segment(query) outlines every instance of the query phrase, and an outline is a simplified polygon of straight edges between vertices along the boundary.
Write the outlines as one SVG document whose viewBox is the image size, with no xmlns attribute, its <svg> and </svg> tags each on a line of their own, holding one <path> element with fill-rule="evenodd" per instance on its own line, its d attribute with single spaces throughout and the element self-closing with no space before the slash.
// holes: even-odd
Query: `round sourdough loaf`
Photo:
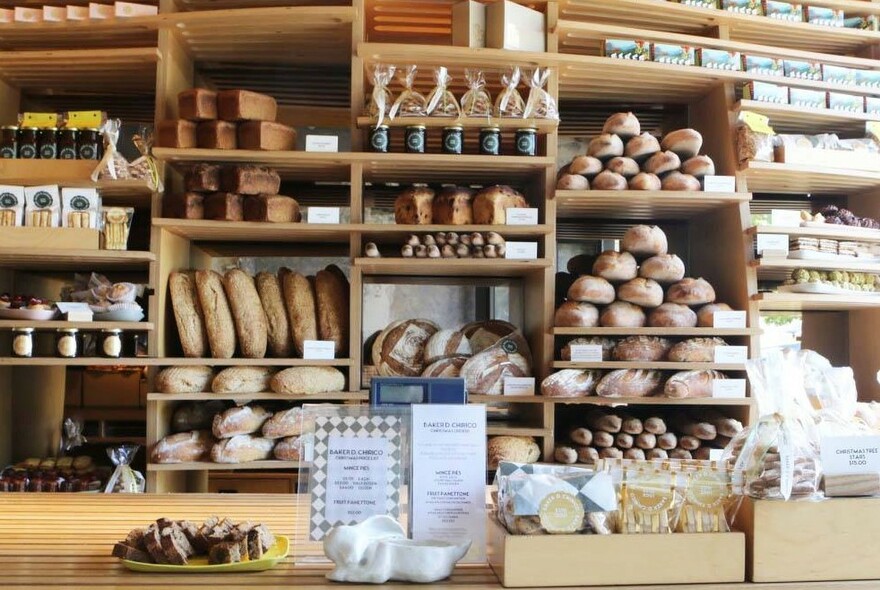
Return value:
<svg viewBox="0 0 880 590">
<path fill-rule="evenodd" d="M 707 175 L 715 175 L 715 168 L 713 160 L 709 156 L 703 155 L 698 155 L 686 160 L 682 163 L 681 172 L 685 174 L 688 174 L 700 179 Z"/>
<path fill-rule="evenodd" d="M 663 289 L 657 282 L 650 279 L 640 278 L 636 278 L 619 286 L 617 290 L 617 296 L 619 300 L 645 307 L 651 308 L 656 307 L 663 303 Z"/>
<path fill-rule="evenodd" d="M 637 257 L 648 257 L 660 254 L 665 254 L 668 249 L 668 244 L 666 236 L 662 229 L 657 226 L 641 225 L 630 226 L 625 233 L 621 243 L 621 248 Z"/>
<path fill-rule="evenodd" d="M 630 190 L 641 190 L 656 191 L 661 190 L 662 186 L 661 180 L 654 174 L 645 172 L 641 172 L 629 180 L 628 186 Z"/>
<path fill-rule="evenodd" d="M 625 252 L 619 252 L 612 250 L 608 250 L 601 253 L 597 258 L 593 265 L 593 275 L 598 276 L 612 282 L 624 282 L 636 278 L 638 273 L 636 261 L 632 254 Z"/>
<path fill-rule="evenodd" d="M 575 369 L 565 369 L 549 375 L 541 384 L 541 395 L 548 397 L 585 397 L 593 394 L 601 375 L 600 371 Z"/>
<path fill-rule="evenodd" d="M 602 346 L 602 360 L 605 361 L 609 360 L 611 356 L 611 352 L 615 346 L 615 341 L 609 338 L 595 336 L 591 337 L 582 337 L 573 339 L 567 342 L 562 348 L 560 354 L 563 361 L 571 361 L 571 347 L 579 345 L 598 346 Z"/>
<path fill-rule="evenodd" d="M 628 188 L 627 181 L 625 177 L 615 172 L 609 170 L 605 170 L 595 177 L 591 184 L 592 189 L 597 190 L 625 190 Z"/>
<path fill-rule="evenodd" d="M 442 359 L 435 362 L 426 367 L 422 374 L 423 377 L 436 378 L 443 378 L 460 377 L 461 369 L 469 358 L 464 356 L 455 356 Z"/>
<path fill-rule="evenodd" d="M 639 276 L 651 279 L 661 283 L 668 283 L 680 281 L 684 277 L 685 271 L 685 266 L 682 260 L 676 254 L 661 254 L 653 256 L 642 262 L 639 269 Z"/>
<path fill-rule="evenodd" d="M 163 369 L 156 377 L 156 388 L 159 393 L 194 393 L 209 392 L 214 374 L 213 369 L 207 366 L 178 366 Z"/>
<path fill-rule="evenodd" d="M 579 175 L 588 178 L 592 178 L 601 172 L 603 168 L 602 162 L 597 158 L 585 155 L 575 157 L 569 165 L 568 168 L 568 173 L 574 175 Z"/>
<path fill-rule="evenodd" d="M 555 312 L 554 323 L 555 327 L 597 327 L 599 319 L 599 313 L 597 309 L 594 305 L 584 302 L 564 301 Z"/>
<path fill-rule="evenodd" d="M 487 444 L 487 459 L 489 469 L 497 469 L 499 461 L 508 461 L 520 463 L 535 463 L 540 457 L 540 450 L 533 437 L 519 436 L 511 436 L 505 435 L 490 438 Z"/>
<path fill-rule="evenodd" d="M 628 327 L 633 328 L 644 327 L 646 320 L 645 312 L 639 306 L 623 301 L 616 301 L 604 309 L 600 317 L 600 324 L 604 327 Z"/>
<path fill-rule="evenodd" d="M 456 356 L 471 356 L 471 345 L 464 333 L 454 329 L 445 329 L 437 332 L 428 340 L 425 348 L 424 359 L 425 364 L 430 365 L 440 360 Z"/>
<path fill-rule="evenodd" d="M 702 147 L 703 139 L 700 133 L 693 129 L 687 128 L 670 132 L 665 135 L 661 143 L 661 148 L 676 153 L 681 159 L 688 159 L 697 155 Z"/>
<path fill-rule="evenodd" d="M 422 319 L 412 319 L 393 324 L 384 330 L 373 346 L 373 361 L 380 375 L 387 376 L 420 376 L 426 364 L 424 355 L 427 342 L 440 328 L 430 320 Z"/>
<path fill-rule="evenodd" d="M 607 170 L 623 176 L 624 178 L 629 179 L 637 175 L 640 171 L 639 164 L 633 159 L 626 157 L 614 157 L 606 165 Z"/>
<path fill-rule="evenodd" d="M 698 325 L 701 327 L 714 327 L 714 312 L 733 311 L 733 308 L 729 305 L 725 303 L 713 303 L 704 306 L 699 309 L 697 313 L 698 319 Z"/>
<path fill-rule="evenodd" d="M 661 151 L 660 143 L 654 136 L 647 132 L 632 138 L 626 143 L 625 152 L 625 156 L 633 159 L 638 162 L 643 162 L 652 155 Z"/>
<path fill-rule="evenodd" d="M 618 135 L 623 139 L 628 139 L 639 135 L 641 131 L 639 119 L 631 112 L 621 112 L 613 114 L 607 118 L 603 126 L 602 133 Z"/>
<path fill-rule="evenodd" d="M 606 161 L 614 157 L 623 155 L 624 151 L 624 145 L 620 137 L 616 135 L 604 133 L 591 140 L 588 146 L 588 155 L 603 161 Z"/>
<path fill-rule="evenodd" d="M 279 372 L 271 379 L 270 386 L 272 391 L 281 394 L 316 394 L 343 391 L 345 387 L 345 378 L 342 372 L 334 367 L 292 367 Z"/>
<path fill-rule="evenodd" d="M 517 332 L 500 340 L 488 348 L 474 355 L 462 366 L 461 375 L 466 381 L 467 391 L 474 394 L 491 395 L 501 395 L 503 391 L 503 382 L 506 377 L 524 377 L 531 376 L 531 356 L 527 344 L 521 335 Z"/>
<path fill-rule="evenodd" d="M 648 321 L 649 327 L 695 327 L 697 324 L 697 317 L 695 312 L 685 305 L 673 303 L 664 303 L 651 312 Z"/>
<path fill-rule="evenodd" d="M 494 320 L 478 321 L 469 323 L 461 328 L 461 332 L 468 338 L 471 350 L 473 354 L 478 353 L 499 341 L 502 338 L 516 331 L 517 327 L 505 320 Z"/>
<path fill-rule="evenodd" d="M 599 277 L 588 275 L 577 278 L 567 291 L 567 299 L 574 301 L 591 303 L 596 304 L 608 304 L 615 300 L 615 289 L 606 279 Z"/>
<path fill-rule="evenodd" d="M 657 175 L 661 177 L 668 173 L 679 169 L 681 165 L 681 160 L 676 154 L 670 151 L 662 151 L 654 154 L 646 160 L 643 166 L 643 171 Z"/>
<path fill-rule="evenodd" d="M 713 287 L 705 280 L 701 278 L 685 278 L 680 281 L 670 286 L 667 290 L 666 298 L 669 302 L 693 306 L 711 303 L 715 300 L 715 292 Z"/>
<path fill-rule="evenodd" d="M 590 187 L 588 179 L 583 176 L 575 174 L 565 174 L 561 176 L 557 182 L 556 188 L 562 190 L 588 190 Z"/>
<path fill-rule="evenodd" d="M 660 361 L 665 359 L 670 348 L 671 344 L 667 339 L 658 337 L 638 335 L 640 336 L 629 336 L 617 344 L 612 353 L 612 359 L 616 361 L 638 361 L 653 362 Z"/>
<path fill-rule="evenodd" d="M 673 170 L 662 179 L 661 189 L 667 191 L 685 191 L 696 192 L 701 190 L 701 182 L 695 177 L 688 174 L 684 174 Z"/>
</svg>

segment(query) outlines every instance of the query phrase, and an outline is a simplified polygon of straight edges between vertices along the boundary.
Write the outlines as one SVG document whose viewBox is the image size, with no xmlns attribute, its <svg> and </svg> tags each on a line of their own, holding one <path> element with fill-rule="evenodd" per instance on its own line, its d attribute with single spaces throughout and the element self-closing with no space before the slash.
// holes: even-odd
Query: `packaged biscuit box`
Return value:
<svg viewBox="0 0 880 590">
<path fill-rule="evenodd" d="M 697 59 L 700 66 L 712 69 L 716 69 L 734 71 L 742 71 L 742 61 L 740 53 L 717 49 L 707 48 L 697 48 Z"/>
</svg>

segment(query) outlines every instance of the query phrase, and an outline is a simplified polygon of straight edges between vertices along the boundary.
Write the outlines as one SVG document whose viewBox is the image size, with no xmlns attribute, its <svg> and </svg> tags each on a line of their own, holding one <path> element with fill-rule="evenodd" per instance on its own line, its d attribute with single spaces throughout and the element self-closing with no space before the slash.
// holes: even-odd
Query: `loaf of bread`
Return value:
<svg viewBox="0 0 880 590">
<path fill-rule="evenodd" d="M 456 356 L 471 356 L 472 352 L 469 340 L 462 331 L 451 329 L 444 329 L 433 334 L 426 344 L 424 356 L 426 364 L 430 365 L 440 360 Z"/>
<path fill-rule="evenodd" d="M 206 120 L 217 119 L 218 114 L 217 109 L 217 93 L 211 90 L 202 88 L 193 88 L 178 93 L 178 114 L 180 118 L 192 121 L 202 121 Z"/>
<path fill-rule="evenodd" d="M 426 365 L 424 354 L 428 340 L 439 330 L 438 326 L 429 320 L 421 319 L 413 319 L 390 324 L 380 335 L 374 344 L 372 352 L 372 360 L 380 375 L 387 376 L 420 376 Z"/>
<path fill-rule="evenodd" d="M 271 439 L 276 439 L 302 435 L 302 416 L 303 412 L 301 407 L 294 407 L 287 410 L 277 412 L 268 420 L 263 424 L 262 431 L 263 437 Z"/>
<path fill-rule="evenodd" d="M 214 438 L 209 431 L 190 431 L 167 436 L 156 443 L 151 454 L 151 459 L 153 463 L 165 464 L 195 462 L 202 461 L 207 459 L 215 442 Z"/>
<path fill-rule="evenodd" d="M 292 367 L 278 372 L 272 379 L 270 385 L 272 391 L 279 394 L 294 395 L 311 395 L 341 391 L 345 390 L 345 378 L 341 371 L 334 367 L 322 367 Z"/>
<path fill-rule="evenodd" d="M 466 356 L 455 356 L 436 361 L 426 367 L 422 374 L 423 377 L 436 378 L 443 378 L 460 377 L 461 369 L 469 358 Z"/>
<path fill-rule="evenodd" d="M 207 149 L 233 150 L 237 148 L 237 127 L 235 123 L 217 120 L 199 122 L 197 129 L 197 144 L 200 149 Z"/>
<path fill-rule="evenodd" d="M 590 156 L 584 155 L 582 156 L 576 156 L 568 166 L 568 173 L 584 177 L 590 179 L 599 174 L 603 169 L 603 162 L 597 158 Z"/>
<path fill-rule="evenodd" d="M 195 271 L 195 281 L 200 304 L 203 312 L 209 346 L 212 358 L 230 358 L 234 355 L 236 348 L 236 336 L 235 325 L 229 305 L 226 298 L 221 275 L 213 271 Z"/>
<path fill-rule="evenodd" d="M 645 312 L 639 306 L 623 301 L 616 301 L 603 310 L 600 317 L 600 324 L 604 327 L 623 327 L 636 328 L 645 326 L 646 320 Z"/>
<path fill-rule="evenodd" d="M 196 192 L 188 192 L 180 194 L 169 193 L 165 195 L 162 202 L 162 214 L 164 217 L 181 219 L 204 219 L 204 196 Z"/>
<path fill-rule="evenodd" d="M 211 164 L 202 163 L 193 165 L 186 171 L 184 182 L 186 192 L 198 192 L 207 193 L 220 191 L 220 166 Z"/>
<path fill-rule="evenodd" d="M 158 393 L 198 393 L 210 391 L 214 373 L 211 367 L 203 366 L 177 366 L 166 368 L 159 372 L 155 380 L 155 386 Z"/>
<path fill-rule="evenodd" d="M 666 236 L 662 229 L 656 226 L 640 225 L 630 226 L 626 232 L 621 243 L 621 248 L 637 257 L 644 258 L 666 253 L 668 248 L 668 244 Z"/>
<path fill-rule="evenodd" d="M 211 459 L 216 463 L 237 464 L 271 459 L 275 444 L 273 440 L 244 434 L 231 437 L 217 442 L 211 450 Z"/>
<path fill-rule="evenodd" d="M 540 457 L 540 449 L 532 437 L 518 436 L 505 436 L 491 437 L 487 444 L 487 466 L 489 470 L 497 469 L 499 462 L 504 461 L 508 461 L 520 463 L 535 463 Z"/>
<path fill-rule="evenodd" d="M 568 464 L 572 464 L 578 462 L 578 456 L 575 448 L 565 445 L 557 445 L 554 450 L 554 459 L 557 463 Z"/>
<path fill-rule="evenodd" d="M 249 166 L 224 166 L 220 172 L 220 185 L 223 192 L 233 193 L 243 195 L 271 195 L 278 194 L 280 187 L 280 175 L 274 170 L 267 167 Z"/>
<path fill-rule="evenodd" d="M 719 346 L 727 346 L 726 341 L 716 337 L 714 338 L 691 338 L 675 344 L 670 349 L 668 355 L 668 360 L 672 362 L 714 362 L 714 358 L 715 348 Z"/>
<path fill-rule="evenodd" d="M 243 201 L 243 216 L 245 221 L 280 223 L 301 222 L 301 212 L 298 202 L 293 197 L 278 195 L 256 195 L 245 197 Z"/>
<path fill-rule="evenodd" d="M 634 361 L 655 362 L 660 361 L 665 359 L 670 348 L 671 344 L 667 339 L 659 337 L 638 335 L 640 336 L 629 336 L 618 343 L 615 347 L 612 353 L 612 359 L 616 361 Z"/>
<path fill-rule="evenodd" d="M 596 327 L 599 323 L 599 313 L 597 308 L 590 303 L 570 301 L 564 301 L 556 311 L 554 317 L 554 325 L 557 327 Z"/>
<path fill-rule="evenodd" d="M 189 121 L 180 119 L 178 120 L 168 120 L 160 121 L 157 126 L 156 137 L 156 145 L 160 147 L 183 149 L 189 149 L 197 147 L 196 123 Z"/>
<path fill-rule="evenodd" d="M 399 194 L 394 203 L 395 223 L 400 224 L 425 225 L 433 223 L 433 201 L 435 197 L 434 190 L 424 186 L 414 186 L 405 190 Z"/>
<path fill-rule="evenodd" d="M 189 273 L 181 272 L 172 272 L 169 276 L 169 291 L 180 343 L 182 347 L 184 356 L 190 358 L 204 358 L 208 350 L 208 339 L 201 306 L 194 279 Z"/>
<path fill-rule="evenodd" d="M 301 461 L 303 443 L 299 436 L 291 436 L 293 437 L 284 438 L 276 442 L 273 452 L 275 459 L 283 461 Z"/>
<path fill-rule="evenodd" d="M 601 374 L 600 371 L 573 369 L 564 369 L 550 375 L 541 382 L 541 395 L 548 397 L 581 397 L 588 396 L 593 394 Z"/>
<path fill-rule="evenodd" d="M 528 203 L 523 195 L 511 187 L 504 185 L 496 185 L 483 189 L 473 197 L 473 220 L 474 224 L 497 225 L 504 225 L 506 221 L 506 208 L 528 208 Z"/>
<path fill-rule="evenodd" d="M 658 392 L 662 382 L 662 373 L 656 370 L 636 369 L 622 369 L 609 372 L 599 382 L 596 389 L 598 395 L 604 397 L 646 397 L 651 396 Z"/>
<path fill-rule="evenodd" d="M 602 305 L 612 303 L 615 298 L 615 290 L 612 284 L 605 279 L 597 276 L 586 275 L 578 278 L 572 284 L 568 290 L 566 298 L 572 301 L 585 302 Z"/>
<path fill-rule="evenodd" d="M 215 393 L 260 393 L 269 391 L 270 382 L 273 375 L 273 369 L 269 367 L 252 367 L 243 366 L 239 367 L 229 367 L 220 371 L 214 378 L 210 389 Z"/>
<path fill-rule="evenodd" d="M 203 206 L 205 219 L 221 221 L 243 221 L 243 198 L 237 194 L 219 192 L 221 193 L 213 193 L 205 197 Z"/>
<path fill-rule="evenodd" d="M 608 250 L 601 253 L 597 258 L 593 266 L 593 274 L 612 282 L 623 282 L 636 278 L 638 273 L 636 260 L 629 252 L 617 252 L 612 250 Z"/>
<path fill-rule="evenodd" d="M 526 377 L 531 375 L 531 355 L 527 344 L 518 332 L 506 337 L 490 347 L 476 354 L 465 363 L 461 370 L 461 377 L 465 378 L 467 390 L 471 393 L 486 395 L 499 395 L 503 393 L 504 380 L 508 377 Z"/>
<path fill-rule="evenodd" d="M 732 307 L 725 303 L 713 303 L 701 307 L 697 313 L 698 323 L 699 327 L 714 327 L 714 314 L 717 312 L 733 311 Z"/>
<path fill-rule="evenodd" d="M 589 190 L 590 186 L 587 178 L 578 174 L 562 174 L 557 181 L 556 188 L 560 190 Z"/>
<path fill-rule="evenodd" d="M 257 291 L 252 277 L 244 271 L 237 269 L 228 270 L 223 279 L 224 287 L 231 310 L 235 326 L 238 344 L 242 355 L 246 358 L 264 358 L 266 353 L 268 334 L 267 320 Z"/>
<path fill-rule="evenodd" d="M 264 423 L 273 415 L 261 406 L 251 406 L 247 405 L 230 408 L 214 417 L 212 428 L 212 432 L 217 439 L 228 438 L 238 435 L 254 433 L 260 431 Z"/>
<path fill-rule="evenodd" d="M 712 286 L 708 282 L 701 278 L 685 278 L 680 281 L 670 286 L 667 291 L 666 297 L 667 301 L 674 303 L 693 306 L 707 304 L 715 301 L 715 292 Z"/>
<path fill-rule="evenodd" d="M 696 314 L 688 306 L 675 303 L 665 303 L 651 311 L 648 320 L 648 325 L 652 327 L 692 327 L 696 326 L 697 320 Z"/>
<path fill-rule="evenodd" d="M 653 256 L 642 262 L 639 268 L 639 276 L 651 279 L 660 283 L 668 283 L 680 281 L 684 277 L 685 271 L 685 267 L 683 262 L 676 254 L 662 254 Z"/>
<path fill-rule="evenodd" d="M 568 341 L 562 348 L 560 354 L 562 361 L 571 361 L 572 352 L 571 347 L 579 345 L 592 346 L 602 346 L 602 361 L 610 360 L 612 351 L 616 345 L 615 341 L 611 339 L 603 337 L 581 337 Z"/>
<path fill-rule="evenodd" d="M 469 323 L 462 327 L 461 332 L 468 338 L 471 350 L 473 354 L 478 353 L 499 341 L 500 339 L 517 331 L 517 327 L 509 322 L 502 320 L 492 319 L 494 320 L 477 321 Z"/>
<path fill-rule="evenodd" d="M 649 308 L 656 307 L 663 303 L 663 289 L 657 282 L 649 279 L 637 277 L 617 287 L 617 298 L 622 301 Z"/>
<path fill-rule="evenodd" d="M 343 274 L 327 270 L 321 270 L 316 273 L 315 284 L 315 292 L 317 308 L 318 333 L 321 340 L 334 342 L 334 350 L 337 355 L 347 351 L 349 339 L 349 285 Z"/>
<path fill-rule="evenodd" d="M 621 112 L 610 115 L 606 120 L 602 129 L 602 134 L 611 134 L 616 135 L 626 140 L 639 135 L 641 132 L 640 123 L 637 117 L 631 112 Z"/>
<path fill-rule="evenodd" d="M 281 275 L 283 292 L 290 324 L 293 336 L 295 348 L 299 356 L 303 356 L 305 340 L 318 340 L 317 321 L 317 308 L 312 283 L 304 275 L 283 269 Z"/>
<path fill-rule="evenodd" d="M 697 370 L 693 371 L 685 371 L 676 373 L 668 379 L 664 387 L 664 396 L 672 398 L 699 398 L 712 397 L 713 391 L 713 381 L 717 379 L 726 379 L 726 376 L 721 372 L 713 370 Z"/>
<path fill-rule="evenodd" d="M 444 225 L 464 225 L 473 223 L 473 210 L 472 203 L 474 192 L 470 188 L 457 187 L 444 187 L 432 201 L 432 223 Z"/>
<path fill-rule="evenodd" d="M 217 93 L 216 97 L 218 117 L 226 121 L 275 121 L 277 114 L 277 101 L 270 96 L 246 90 L 224 90 Z"/>
<path fill-rule="evenodd" d="M 294 149 L 296 142 L 296 131 L 291 127 L 279 123 L 263 121 L 246 121 L 238 125 L 237 136 L 238 148 L 243 150 L 288 151 Z"/>
<path fill-rule="evenodd" d="M 701 134 L 694 129 L 686 128 L 667 133 L 663 138 L 661 144 L 661 149 L 670 151 L 676 154 L 682 159 L 688 159 L 697 155 L 701 149 L 703 140 Z"/>
<path fill-rule="evenodd" d="M 255 278 L 256 288 L 266 317 L 267 325 L 267 343 L 269 355 L 279 358 L 285 358 L 291 356 L 292 342 L 289 323 L 284 303 L 281 284 L 276 274 L 265 272 L 259 272 Z"/>
</svg>

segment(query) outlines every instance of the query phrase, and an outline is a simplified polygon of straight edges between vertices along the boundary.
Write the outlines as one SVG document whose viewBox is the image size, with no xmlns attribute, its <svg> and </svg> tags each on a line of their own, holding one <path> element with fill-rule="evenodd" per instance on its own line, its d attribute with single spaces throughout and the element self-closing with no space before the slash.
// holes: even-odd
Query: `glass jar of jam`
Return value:
<svg viewBox="0 0 880 590">
<path fill-rule="evenodd" d="M 496 127 L 485 127 L 480 130 L 480 154 L 485 155 L 499 155 L 500 153 L 501 137 L 500 128 Z"/>
<path fill-rule="evenodd" d="M 18 141 L 18 157 L 22 159 L 34 159 L 38 157 L 37 139 L 38 129 L 34 127 L 24 127 L 19 130 Z"/>
<path fill-rule="evenodd" d="M 111 329 L 103 329 L 101 335 L 101 341 L 100 356 L 107 358 L 118 358 L 122 356 L 123 349 L 122 336 L 122 330 L 117 328 Z"/>
<path fill-rule="evenodd" d="M 80 347 L 78 329 L 72 328 L 57 329 L 56 342 L 56 355 L 61 358 L 75 358 L 78 356 Z"/>
<path fill-rule="evenodd" d="M 459 126 L 447 126 L 443 130 L 442 152 L 448 154 L 461 154 L 463 147 L 463 127 Z"/>
<path fill-rule="evenodd" d="M 77 153 L 78 159 L 91 160 L 98 160 L 101 156 L 102 145 L 98 129 L 92 128 L 85 128 L 80 131 L 77 143 Z"/>
<path fill-rule="evenodd" d="M 77 128 L 64 128 L 59 131 L 58 136 L 58 158 L 65 160 L 72 160 L 77 158 L 77 142 L 79 131 Z"/>
<path fill-rule="evenodd" d="M 536 128 L 521 128 L 516 131 L 515 138 L 515 145 L 516 155 L 521 156 L 535 156 L 537 151 L 537 132 Z"/>
<path fill-rule="evenodd" d="M 382 153 L 387 153 L 389 150 L 389 127 L 383 124 L 373 127 L 370 132 L 370 147 L 373 152 Z"/>
<path fill-rule="evenodd" d="M 19 128 L 16 126 L 3 126 L 0 130 L 0 158 L 5 159 L 13 159 L 18 157 L 18 138 Z"/>
<path fill-rule="evenodd" d="M 425 153 L 426 137 L 426 127 L 423 125 L 411 125 L 406 127 L 405 132 L 405 151 L 408 153 Z"/>
<path fill-rule="evenodd" d="M 33 337 L 34 333 L 34 328 L 24 328 L 16 328 L 13 330 L 12 347 L 12 353 L 14 357 L 25 358 L 33 357 L 34 343 Z"/>
<path fill-rule="evenodd" d="M 44 159 L 56 159 L 58 154 L 58 129 L 53 127 L 51 128 L 45 128 L 40 131 L 38 139 L 38 148 L 39 158 Z"/>
</svg>

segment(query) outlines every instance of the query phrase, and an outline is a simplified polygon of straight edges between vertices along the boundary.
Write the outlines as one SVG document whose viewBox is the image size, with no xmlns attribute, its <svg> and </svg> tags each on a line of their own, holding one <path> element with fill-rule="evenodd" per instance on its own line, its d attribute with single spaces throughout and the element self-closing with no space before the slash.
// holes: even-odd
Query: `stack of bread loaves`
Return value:
<svg viewBox="0 0 880 590">
<path fill-rule="evenodd" d="M 473 232 L 469 233 L 445 232 L 439 232 L 434 234 L 410 234 L 400 250 L 402 258 L 504 258 L 506 253 L 506 241 L 498 232 Z M 365 245 L 365 256 L 373 258 L 382 257 L 378 247 L 374 242 L 370 242 Z"/>
<path fill-rule="evenodd" d="M 395 220 L 396 224 L 439 225 L 467 225 L 471 224 L 502 225 L 506 222 L 506 208 L 528 208 L 528 203 L 522 194 L 510 186 L 494 185 L 476 192 L 468 188 L 452 186 L 443 187 L 438 193 L 426 186 L 414 186 L 407 189 L 395 199 Z"/>
<path fill-rule="evenodd" d="M 172 272 L 169 278 L 169 288 L 173 310 L 184 355 L 189 358 L 231 358 L 238 352 L 245 358 L 262 358 L 268 355 L 277 358 L 302 357 L 306 340 L 334 341 L 336 354 L 347 352 L 349 325 L 349 285 L 343 271 L 333 264 L 311 278 L 283 268 L 278 275 L 266 272 L 258 273 L 255 279 L 240 269 L 231 270 L 222 275 L 214 271 Z"/>
<path fill-rule="evenodd" d="M 614 114 L 606 120 L 602 133 L 590 142 L 586 155 L 575 157 L 572 162 L 561 170 L 557 188 L 572 190 L 655 190 L 700 191 L 702 177 L 715 174 L 714 162 L 708 156 L 699 154 L 703 142 L 701 134 L 693 129 L 681 129 L 669 133 L 660 141 L 648 132 L 642 133 L 639 120 L 632 112 Z"/>
<path fill-rule="evenodd" d="M 679 411 L 665 419 L 655 414 L 644 414 L 640 417 L 620 411 L 613 411 L 603 408 L 592 408 L 582 418 L 579 426 L 569 429 L 566 440 L 557 442 L 554 454 L 555 461 L 562 463 L 593 463 L 599 459 L 623 458 L 636 460 L 655 459 L 709 459 L 711 449 L 724 449 L 730 441 L 743 427 L 740 421 L 724 416 L 710 407 L 688 413 Z"/>
</svg>

